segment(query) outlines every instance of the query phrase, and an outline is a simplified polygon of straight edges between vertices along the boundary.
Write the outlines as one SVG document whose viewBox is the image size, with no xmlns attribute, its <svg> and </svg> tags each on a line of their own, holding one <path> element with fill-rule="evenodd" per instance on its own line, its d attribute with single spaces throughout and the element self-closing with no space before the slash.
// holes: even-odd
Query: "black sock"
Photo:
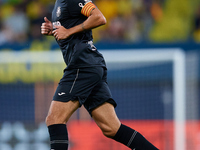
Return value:
<svg viewBox="0 0 200 150">
<path fill-rule="evenodd" d="M 67 129 L 65 124 L 56 124 L 48 126 L 48 129 L 50 137 L 51 150 L 68 150 L 68 136 Z"/>
<path fill-rule="evenodd" d="M 118 131 L 114 137 L 112 138 L 115 140 L 125 145 L 133 150 L 135 149 L 136 150 L 158 150 L 157 148 L 148 141 L 138 132 L 122 124 L 121 125 Z"/>
</svg>

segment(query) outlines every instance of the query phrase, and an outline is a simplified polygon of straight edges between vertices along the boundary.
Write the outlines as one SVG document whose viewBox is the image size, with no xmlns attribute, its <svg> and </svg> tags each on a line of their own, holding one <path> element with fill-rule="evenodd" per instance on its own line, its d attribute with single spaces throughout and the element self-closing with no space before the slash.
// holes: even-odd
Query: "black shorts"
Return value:
<svg viewBox="0 0 200 150">
<path fill-rule="evenodd" d="M 66 102 L 71 101 L 78 100 L 80 104 L 80 108 L 83 105 L 91 115 L 92 110 L 96 108 L 105 102 L 111 103 L 115 108 L 117 106 L 116 102 L 112 99 L 112 96 L 109 88 L 106 81 L 107 79 L 107 71 L 105 68 L 101 67 L 92 67 L 90 68 L 83 68 L 77 69 L 65 70 L 64 74 L 61 80 L 60 81 L 53 98 L 53 100 L 57 101 Z"/>
</svg>

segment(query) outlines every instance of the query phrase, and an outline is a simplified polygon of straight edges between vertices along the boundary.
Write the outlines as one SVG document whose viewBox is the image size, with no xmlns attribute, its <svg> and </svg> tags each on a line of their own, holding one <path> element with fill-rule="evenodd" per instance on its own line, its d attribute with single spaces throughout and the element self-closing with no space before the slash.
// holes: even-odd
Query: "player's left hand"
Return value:
<svg viewBox="0 0 200 150">
<path fill-rule="evenodd" d="M 58 26 L 56 25 L 53 27 L 57 28 L 52 32 L 54 36 L 57 40 L 61 40 L 65 39 L 69 37 L 68 31 L 69 30 L 65 28 L 62 26 Z"/>
</svg>

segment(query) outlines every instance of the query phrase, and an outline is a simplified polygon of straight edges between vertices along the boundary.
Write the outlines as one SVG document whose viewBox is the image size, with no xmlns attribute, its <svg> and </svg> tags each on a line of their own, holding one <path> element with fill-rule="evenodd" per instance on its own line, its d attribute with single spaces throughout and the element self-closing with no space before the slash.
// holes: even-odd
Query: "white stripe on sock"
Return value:
<svg viewBox="0 0 200 150">
<path fill-rule="evenodd" d="M 137 133 L 137 131 L 134 131 L 134 132 L 131 137 L 127 145 L 129 147 L 134 139 Z"/>
</svg>

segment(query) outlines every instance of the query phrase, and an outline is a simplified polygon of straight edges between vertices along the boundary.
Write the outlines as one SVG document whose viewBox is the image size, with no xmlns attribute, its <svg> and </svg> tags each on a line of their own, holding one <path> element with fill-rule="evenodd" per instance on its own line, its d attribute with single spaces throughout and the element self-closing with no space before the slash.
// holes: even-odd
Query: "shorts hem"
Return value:
<svg viewBox="0 0 200 150">
<path fill-rule="evenodd" d="M 53 101 L 65 102 L 74 101 L 79 101 L 80 106 L 78 107 L 81 107 L 84 103 L 86 100 L 86 98 L 82 98 L 79 96 L 74 96 L 70 98 L 65 98 L 63 101 L 63 98 L 57 99 L 53 99 Z M 84 101 L 84 99 L 85 99 L 85 100 Z"/>
</svg>

